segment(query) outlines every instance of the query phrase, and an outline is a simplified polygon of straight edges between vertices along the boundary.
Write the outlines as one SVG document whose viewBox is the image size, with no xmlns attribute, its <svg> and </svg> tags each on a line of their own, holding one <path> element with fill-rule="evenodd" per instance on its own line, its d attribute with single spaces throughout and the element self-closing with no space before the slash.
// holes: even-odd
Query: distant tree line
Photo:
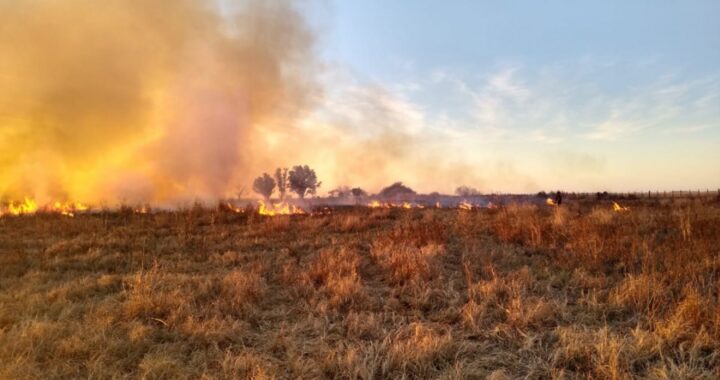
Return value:
<svg viewBox="0 0 720 380">
<path fill-rule="evenodd" d="M 255 179 L 252 187 L 253 191 L 269 200 L 277 190 L 280 200 L 285 200 L 288 190 L 296 194 L 300 199 L 304 199 L 307 195 L 315 195 L 322 184 L 317 178 L 316 172 L 307 165 L 296 165 L 292 169 L 282 168 L 277 168 L 273 175 L 265 173 Z M 417 195 L 416 191 L 400 182 L 396 182 L 380 190 L 377 196 L 390 199 L 395 198 L 400 198 Z M 365 190 L 359 187 L 339 186 L 327 192 L 331 198 L 348 198 L 353 197 L 357 199 L 370 196 Z M 456 195 L 466 197 L 483 195 L 480 191 L 473 187 L 461 186 L 455 190 Z M 430 195 L 439 195 L 437 192 Z"/>
</svg>

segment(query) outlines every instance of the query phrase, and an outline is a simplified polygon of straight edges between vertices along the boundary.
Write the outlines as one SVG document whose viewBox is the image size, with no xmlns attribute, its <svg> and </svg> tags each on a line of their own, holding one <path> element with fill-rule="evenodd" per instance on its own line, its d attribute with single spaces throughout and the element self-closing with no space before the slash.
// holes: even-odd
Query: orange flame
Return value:
<svg viewBox="0 0 720 380">
<path fill-rule="evenodd" d="M 283 202 L 276 204 L 270 203 L 270 207 L 266 206 L 266 205 L 263 201 L 259 201 L 259 206 L 258 213 L 261 215 L 272 216 L 281 215 L 306 214 L 306 212 L 302 209 L 293 205 Z"/>
<path fill-rule="evenodd" d="M 553 199 L 549 198 L 547 198 L 545 203 L 548 205 L 553 206 L 557 206 L 557 205 L 554 201 Z"/>
<path fill-rule="evenodd" d="M 226 202 L 226 205 L 227 209 L 232 211 L 236 213 L 244 213 L 245 211 L 245 209 L 238 207 L 234 206 L 231 202 Z"/>
<path fill-rule="evenodd" d="M 470 203 L 465 200 L 464 200 L 458 204 L 458 208 L 464 210 L 472 210 L 473 207 L 471 203 Z"/>
<path fill-rule="evenodd" d="M 373 208 L 389 208 L 389 206 L 385 204 L 383 204 L 376 200 L 374 200 L 368 204 L 368 207 Z"/>
<path fill-rule="evenodd" d="M 613 202 L 613 210 L 616 212 L 625 212 L 629 211 L 629 207 L 624 207 L 620 205 L 616 202 Z"/>
<path fill-rule="evenodd" d="M 62 202 L 56 201 L 55 203 L 45 208 L 45 210 L 49 212 L 58 213 L 65 216 L 73 217 L 79 212 L 88 211 L 89 207 L 81 203 L 66 202 Z"/>
<path fill-rule="evenodd" d="M 0 216 L 5 215 L 15 215 L 13 216 L 34 214 L 38 212 L 55 213 L 66 216 L 73 217 L 79 212 L 83 212 L 89 210 L 89 207 L 79 202 L 63 202 L 57 201 L 40 207 L 36 201 L 26 197 L 22 202 L 18 201 L 11 202 L 4 208 L 0 208 Z"/>
<path fill-rule="evenodd" d="M 8 204 L 7 208 L 6 213 L 17 216 L 17 215 L 30 214 L 34 213 L 38 210 L 38 206 L 36 202 L 31 199 L 26 197 L 23 202 L 12 202 Z"/>
<path fill-rule="evenodd" d="M 396 203 L 383 203 L 377 200 L 374 200 L 368 204 L 367 207 L 372 208 L 401 208 L 408 209 L 417 208 L 424 209 L 426 206 L 419 204 L 415 204 L 408 202 L 404 202 L 400 204 Z"/>
<path fill-rule="evenodd" d="M 134 208 L 133 211 L 134 213 L 139 214 L 146 214 L 150 213 L 151 210 L 149 205 L 142 205 L 144 206 L 139 206 Z"/>
</svg>

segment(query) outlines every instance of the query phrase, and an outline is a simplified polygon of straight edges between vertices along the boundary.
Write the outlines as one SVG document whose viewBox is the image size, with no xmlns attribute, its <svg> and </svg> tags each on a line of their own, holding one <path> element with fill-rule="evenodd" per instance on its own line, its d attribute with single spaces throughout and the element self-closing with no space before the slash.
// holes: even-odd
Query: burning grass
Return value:
<svg viewBox="0 0 720 380">
<path fill-rule="evenodd" d="M 0 218 L 0 378 L 203 378 L 609 378 L 717 378 L 720 374 L 720 257 L 720 204 L 706 200 L 636 201 L 620 205 L 564 201 L 562 206 L 522 205 L 488 208 L 355 207 L 328 212 L 267 216 L 226 205 L 213 211 L 197 207 L 181 211 L 76 213 L 71 219 L 56 211 Z"/>
</svg>

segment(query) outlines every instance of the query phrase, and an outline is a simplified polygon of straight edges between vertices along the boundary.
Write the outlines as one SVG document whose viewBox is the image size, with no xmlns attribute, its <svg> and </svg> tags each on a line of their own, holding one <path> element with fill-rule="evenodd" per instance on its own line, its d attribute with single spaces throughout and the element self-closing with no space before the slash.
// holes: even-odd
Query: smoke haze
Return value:
<svg viewBox="0 0 720 380">
<path fill-rule="evenodd" d="M 222 14 L 207 1 L 181 0 L 170 2 L 159 0 L 73 0 L 69 1 L 31 0 L 0 2 L 0 197 L 14 199 L 29 196 L 45 201 L 67 199 L 89 202 L 167 202 L 227 196 L 270 160 L 264 150 L 266 125 L 290 125 L 310 108 L 317 94 L 314 36 L 290 2 L 245 1 L 234 7 L 235 14 Z"/>
</svg>

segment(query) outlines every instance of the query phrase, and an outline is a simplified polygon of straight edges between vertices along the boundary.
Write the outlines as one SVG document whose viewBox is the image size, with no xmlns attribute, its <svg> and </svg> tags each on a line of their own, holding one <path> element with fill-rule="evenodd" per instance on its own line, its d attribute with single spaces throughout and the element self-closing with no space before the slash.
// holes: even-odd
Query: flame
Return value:
<svg viewBox="0 0 720 380">
<path fill-rule="evenodd" d="M 629 211 L 629 207 L 624 207 L 613 201 L 613 210 L 616 212 L 624 212 Z"/>
<path fill-rule="evenodd" d="M 150 211 L 150 207 L 146 205 L 138 207 L 137 207 L 133 209 L 133 212 L 137 214 L 148 214 Z"/>
<path fill-rule="evenodd" d="M 328 207 L 324 207 L 321 209 L 317 210 L 313 210 L 310 214 L 314 216 L 329 215 L 333 213 L 332 208 Z"/>
<path fill-rule="evenodd" d="M 0 216 L 5 215 L 12 215 L 16 216 L 21 215 L 27 215 L 34 214 L 38 212 L 55 213 L 66 216 L 73 217 L 79 212 L 83 212 L 89 210 L 88 206 L 82 203 L 76 202 L 63 202 L 57 201 L 40 207 L 36 201 L 27 197 L 22 202 L 18 201 L 11 202 L 4 208 L 0 208 Z"/>
<path fill-rule="evenodd" d="M 66 202 L 62 202 L 56 201 L 55 203 L 43 209 L 49 212 L 58 213 L 65 216 L 74 217 L 78 211 L 79 212 L 88 211 L 89 207 L 81 203 Z"/>
<path fill-rule="evenodd" d="M 36 202 L 31 199 L 26 197 L 23 202 L 11 202 L 8 204 L 6 213 L 12 215 L 16 215 L 30 214 L 34 213 L 38 210 L 38 206 Z"/>
<path fill-rule="evenodd" d="M 465 200 L 464 200 L 458 204 L 458 208 L 460 209 L 467 210 L 472 210 L 473 207 L 471 203 L 470 203 Z"/>
<path fill-rule="evenodd" d="M 373 208 L 388 208 L 387 205 L 385 205 L 376 200 L 374 200 L 368 204 L 368 207 Z"/>
<path fill-rule="evenodd" d="M 244 213 L 245 211 L 245 209 L 238 207 L 234 206 L 231 202 L 226 202 L 226 205 L 227 209 L 232 211 L 236 213 Z"/>
<path fill-rule="evenodd" d="M 404 202 L 400 204 L 388 202 L 389 203 L 383 203 L 377 200 L 374 200 L 368 204 L 367 207 L 372 208 L 401 208 L 408 209 L 417 208 L 424 209 L 426 206 L 419 204 L 415 204 L 408 202 Z"/>
<path fill-rule="evenodd" d="M 435 208 L 441 208 L 441 205 L 439 201 L 436 201 L 435 206 Z"/>
<path fill-rule="evenodd" d="M 261 215 L 272 216 L 281 215 L 302 214 L 306 214 L 306 212 L 300 208 L 290 204 L 283 202 L 276 204 L 270 203 L 270 207 L 266 206 L 266 205 L 263 201 L 259 201 L 259 206 L 258 213 Z"/>
<path fill-rule="evenodd" d="M 553 199 L 549 198 L 547 198 L 545 203 L 548 205 L 553 206 L 557 206 L 557 205 L 554 201 Z"/>
</svg>

